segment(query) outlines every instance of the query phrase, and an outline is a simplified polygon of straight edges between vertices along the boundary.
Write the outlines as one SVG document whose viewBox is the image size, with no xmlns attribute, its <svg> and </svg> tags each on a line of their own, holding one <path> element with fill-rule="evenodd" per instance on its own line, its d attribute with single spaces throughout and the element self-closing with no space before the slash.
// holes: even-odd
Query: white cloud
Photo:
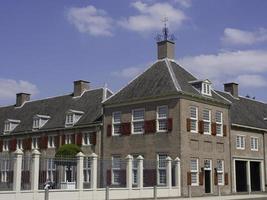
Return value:
<svg viewBox="0 0 267 200">
<path fill-rule="evenodd" d="M 245 51 L 225 52 L 217 54 L 202 55 L 189 57 L 185 57 L 179 60 L 182 65 L 194 74 L 195 74 L 200 78 L 208 78 L 214 81 L 214 83 L 220 83 L 225 82 L 230 80 L 228 79 L 234 80 L 238 80 L 242 81 L 248 76 L 243 76 L 241 75 L 253 74 L 254 81 L 258 78 L 258 82 L 253 85 L 259 87 L 263 86 L 267 86 L 259 77 L 255 78 L 255 75 L 259 75 L 263 73 L 267 73 L 267 51 L 251 50 L 249 51 Z"/>
<path fill-rule="evenodd" d="M 119 25 L 129 30 L 134 31 L 141 33 L 148 32 L 156 30 L 160 30 L 162 28 L 162 24 L 161 20 L 165 17 L 168 17 L 168 22 L 170 26 L 172 29 L 176 29 L 180 27 L 183 22 L 186 18 L 185 14 L 179 9 L 168 3 L 158 3 L 150 4 L 144 3 L 141 1 L 137 1 L 133 3 L 132 4 L 132 8 L 133 7 L 138 11 L 138 15 L 134 15 L 127 18 L 128 19 L 123 19 L 118 22 Z"/>
<path fill-rule="evenodd" d="M 222 42 L 227 45 L 250 45 L 258 43 L 267 41 L 267 29 L 262 28 L 258 30 L 253 32 L 251 31 L 247 31 L 236 29 L 230 28 L 226 28 L 224 31 L 224 35 L 222 38 Z"/>
<path fill-rule="evenodd" d="M 93 6 L 90 5 L 86 7 L 78 8 L 74 7 L 69 9 L 67 15 L 69 22 L 75 26 L 79 31 L 83 33 L 87 33 L 94 36 L 112 36 L 112 25 L 113 21 L 107 14 L 104 10 L 98 9 Z"/>
<path fill-rule="evenodd" d="M 235 82 L 236 82 L 245 87 L 265 87 L 267 86 L 267 82 L 264 77 L 263 77 L 259 75 L 242 75 L 238 76 L 235 80 Z"/>
<path fill-rule="evenodd" d="M 182 7 L 187 8 L 188 8 L 192 6 L 192 1 L 190 0 L 175 0 L 175 2 L 180 4 Z"/>
<path fill-rule="evenodd" d="M 142 72 L 143 72 L 144 69 L 140 67 L 128 67 L 130 68 L 125 68 L 120 71 L 113 72 L 112 75 L 117 77 L 124 78 L 128 79 L 133 78 L 140 74 Z"/>
<path fill-rule="evenodd" d="M 14 99 L 17 92 L 18 93 L 23 92 L 32 94 L 33 95 L 39 93 L 37 86 L 27 81 L 21 80 L 18 81 L 10 79 L 1 79 L 0 77 L 0 98 L 1 100 L 5 100 Z"/>
</svg>

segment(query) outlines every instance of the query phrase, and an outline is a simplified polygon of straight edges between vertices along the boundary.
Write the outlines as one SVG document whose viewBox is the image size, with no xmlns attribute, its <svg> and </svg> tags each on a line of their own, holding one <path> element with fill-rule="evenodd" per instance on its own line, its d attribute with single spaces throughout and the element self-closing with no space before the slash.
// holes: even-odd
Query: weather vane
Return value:
<svg viewBox="0 0 267 200">
<path fill-rule="evenodd" d="M 167 26 L 168 18 L 167 16 L 163 17 L 161 20 L 164 24 L 164 26 L 162 30 L 162 34 L 157 34 L 156 39 L 158 42 L 163 41 L 168 41 L 166 40 L 174 41 L 175 39 L 175 38 L 173 34 L 169 34 L 169 30 Z"/>
</svg>

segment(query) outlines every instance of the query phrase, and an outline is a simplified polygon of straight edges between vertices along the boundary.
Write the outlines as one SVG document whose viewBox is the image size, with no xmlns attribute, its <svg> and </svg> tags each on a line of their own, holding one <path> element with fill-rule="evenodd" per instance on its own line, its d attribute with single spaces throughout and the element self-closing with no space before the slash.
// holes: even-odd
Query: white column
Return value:
<svg viewBox="0 0 267 200">
<path fill-rule="evenodd" d="M 133 156 L 129 155 L 126 158 L 126 188 L 132 189 L 132 179 L 133 165 L 132 167 L 133 163 Z"/>
<path fill-rule="evenodd" d="M 233 178 L 232 177 L 233 182 L 232 189 L 233 193 L 236 193 L 236 168 L 235 164 L 236 160 L 234 158 L 232 164 L 233 162 L 233 164 L 232 168 L 233 166 L 232 170 Z"/>
<path fill-rule="evenodd" d="M 84 180 L 83 173 L 84 159 L 85 155 L 81 152 L 80 152 L 76 155 L 77 161 L 77 179 L 76 177 L 77 181 L 76 179 L 77 183 L 77 188 L 78 190 L 82 190 L 83 188 L 83 182 Z"/>
<path fill-rule="evenodd" d="M 246 162 L 246 166 L 247 170 L 246 168 L 247 175 L 247 179 L 248 191 L 250 194 L 251 190 L 251 182 L 250 167 L 250 161 L 248 161 Z"/>
<path fill-rule="evenodd" d="M 35 148 L 32 152 L 32 156 L 31 171 L 31 188 L 33 191 L 37 191 L 38 190 L 39 178 L 39 168 L 40 152 L 36 149 Z"/>
<path fill-rule="evenodd" d="M 175 186 L 179 188 L 179 196 L 181 196 L 181 165 L 180 160 L 177 156 L 175 160 L 174 159 L 175 169 Z"/>
<path fill-rule="evenodd" d="M 263 191 L 264 193 L 265 189 L 265 180 L 264 176 L 265 178 L 264 173 L 264 161 L 261 161 L 260 163 L 260 167 L 261 181 L 261 191 Z"/>
<path fill-rule="evenodd" d="M 20 192 L 21 188 L 21 174 L 22 162 L 22 158 L 23 152 L 19 149 L 17 149 L 14 153 L 15 156 L 14 161 L 13 178 L 13 191 L 18 192 Z"/>
<path fill-rule="evenodd" d="M 172 187 L 172 161 L 171 157 L 168 156 L 166 159 L 166 186 L 170 188 Z"/>
<path fill-rule="evenodd" d="M 142 187 L 143 189 L 143 162 L 144 158 L 140 155 L 136 158 L 137 160 L 137 187 L 141 189 Z"/>
<path fill-rule="evenodd" d="M 97 158 L 98 158 L 97 154 L 93 153 L 90 155 L 91 161 L 91 175 L 90 173 L 91 179 L 91 184 L 90 182 L 91 189 L 96 190 L 97 188 Z"/>
</svg>

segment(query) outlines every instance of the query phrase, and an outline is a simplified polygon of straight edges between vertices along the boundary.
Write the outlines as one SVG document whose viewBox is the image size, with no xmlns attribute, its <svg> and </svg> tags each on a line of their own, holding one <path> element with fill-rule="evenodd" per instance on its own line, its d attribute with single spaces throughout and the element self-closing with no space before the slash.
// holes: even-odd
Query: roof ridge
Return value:
<svg viewBox="0 0 267 200">
<path fill-rule="evenodd" d="M 169 62 L 168 58 L 166 58 L 164 59 L 168 70 L 172 79 L 172 81 L 175 87 L 178 92 L 181 91 L 181 88 L 174 73 L 172 68 Z"/>
</svg>

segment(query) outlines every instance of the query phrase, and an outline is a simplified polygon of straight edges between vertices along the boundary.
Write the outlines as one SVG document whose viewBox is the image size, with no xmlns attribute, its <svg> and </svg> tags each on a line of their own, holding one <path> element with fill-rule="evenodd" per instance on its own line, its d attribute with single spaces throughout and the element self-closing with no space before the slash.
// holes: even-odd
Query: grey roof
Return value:
<svg viewBox="0 0 267 200">
<path fill-rule="evenodd" d="M 188 82 L 198 80 L 194 76 L 172 60 L 165 59 L 163 60 L 159 60 L 139 76 L 118 92 L 109 98 L 104 104 L 114 104 L 126 102 L 131 102 L 135 100 L 139 100 L 148 98 L 152 98 L 166 96 L 176 94 L 182 94 L 182 93 L 191 95 L 209 100 L 216 100 L 226 104 L 230 103 L 219 95 L 212 91 L 212 96 L 210 97 L 201 95 L 199 91 L 192 86 L 192 84 Z"/>
<path fill-rule="evenodd" d="M 267 104 L 262 102 L 261 102 L 251 99 L 243 97 L 235 98 L 230 94 L 225 92 L 219 92 L 218 90 L 218 93 L 226 98 L 232 102 L 231 107 L 231 123 L 241 125 L 254 127 L 263 129 L 267 129 L 267 121 L 263 121 L 265 120 L 263 119 L 267 117 Z"/>
<path fill-rule="evenodd" d="M 78 122 L 74 126 L 86 125 L 92 123 L 99 121 L 102 115 L 102 104 L 104 88 L 86 91 L 81 97 L 76 97 L 74 98 L 72 94 L 50 98 L 39 100 L 26 102 L 21 108 L 16 108 L 14 105 L 5 107 L 0 107 L 0 134 L 2 134 L 4 129 L 4 124 L 5 120 L 10 119 L 20 120 L 20 123 L 11 134 L 32 131 L 33 122 L 33 118 L 36 114 L 43 115 L 47 115 L 51 117 L 48 121 L 40 130 L 43 130 L 59 128 L 65 128 L 65 122 L 66 112 L 70 109 L 79 111 L 83 111 L 84 113 Z M 107 94 L 110 95 L 110 93 Z"/>
</svg>

